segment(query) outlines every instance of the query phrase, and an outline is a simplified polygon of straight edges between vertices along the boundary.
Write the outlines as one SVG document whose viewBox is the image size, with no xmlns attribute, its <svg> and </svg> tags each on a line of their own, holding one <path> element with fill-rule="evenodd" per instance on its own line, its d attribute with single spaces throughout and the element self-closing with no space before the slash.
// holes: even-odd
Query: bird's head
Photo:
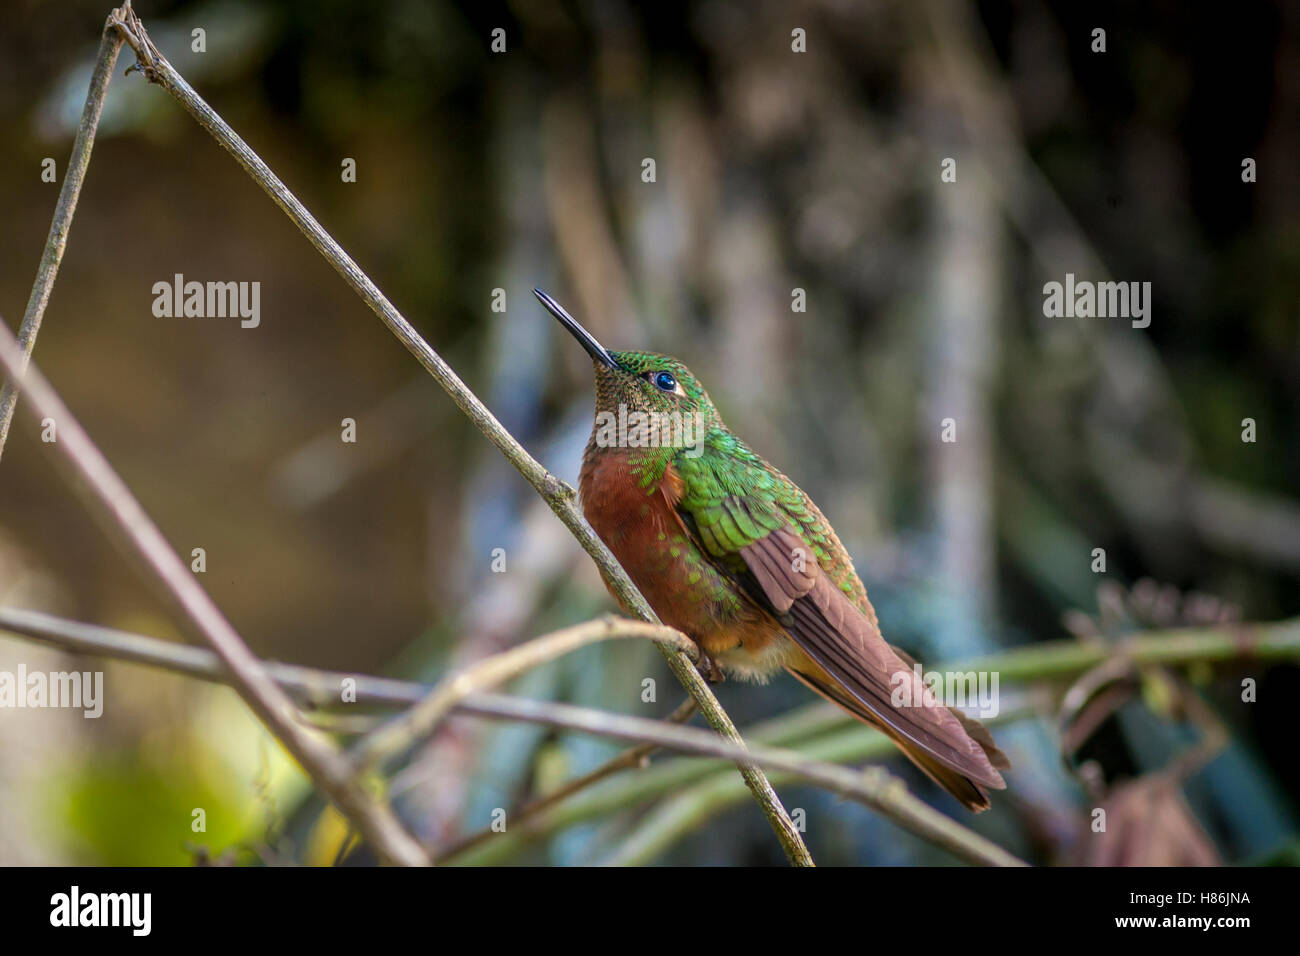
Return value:
<svg viewBox="0 0 1300 956">
<path fill-rule="evenodd" d="M 593 361 L 596 383 L 596 412 L 598 420 L 602 414 L 617 416 L 637 413 L 669 423 L 676 417 L 706 428 L 722 424 L 706 391 L 689 369 L 677 359 L 653 352 L 608 350 L 561 306 L 545 293 L 534 288 L 534 293 L 548 310 L 577 340 L 588 353 Z M 662 436 L 665 424 L 654 426 Z"/>
</svg>

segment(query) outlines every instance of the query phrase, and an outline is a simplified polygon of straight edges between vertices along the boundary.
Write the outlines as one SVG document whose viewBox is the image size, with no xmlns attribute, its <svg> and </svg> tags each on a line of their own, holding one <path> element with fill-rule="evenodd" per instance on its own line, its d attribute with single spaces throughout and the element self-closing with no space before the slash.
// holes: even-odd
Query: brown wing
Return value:
<svg viewBox="0 0 1300 956">
<path fill-rule="evenodd" d="M 821 675 L 796 675 L 846 708 L 881 726 L 890 736 L 919 750 L 927 759 L 970 779 L 972 783 L 1000 789 L 1006 786 L 993 761 L 1004 767 L 1009 764 L 981 725 L 933 701 L 919 675 L 881 635 L 875 624 L 820 569 L 801 536 L 792 526 L 770 532 L 738 550 L 754 585 L 747 589 L 781 621 L 790 637 L 834 682 L 834 687 L 818 687 Z M 894 706 L 895 689 L 908 692 L 900 697 L 904 706 Z M 968 733 L 969 724 L 979 729 Z"/>
</svg>

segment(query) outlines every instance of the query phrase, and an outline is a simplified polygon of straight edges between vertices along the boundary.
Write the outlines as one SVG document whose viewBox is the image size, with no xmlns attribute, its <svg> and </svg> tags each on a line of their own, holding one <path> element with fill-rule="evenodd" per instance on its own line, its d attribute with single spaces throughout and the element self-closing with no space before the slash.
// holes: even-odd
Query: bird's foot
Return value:
<svg viewBox="0 0 1300 956">
<path fill-rule="evenodd" d="M 715 659 L 701 648 L 698 661 L 696 665 L 697 669 L 706 682 L 713 684 L 725 681 L 725 675 Z"/>
</svg>

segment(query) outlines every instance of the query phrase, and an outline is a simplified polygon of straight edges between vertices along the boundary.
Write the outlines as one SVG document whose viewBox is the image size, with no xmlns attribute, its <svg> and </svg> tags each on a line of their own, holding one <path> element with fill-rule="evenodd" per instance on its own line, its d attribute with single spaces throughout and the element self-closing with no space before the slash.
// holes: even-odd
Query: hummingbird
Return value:
<svg viewBox="0 0 1300 956">
<path fill-rule="evenodd" d="M 728 676 L 762 683 L 783 670 L 857 719 L 885 733 L 916 766 L 969 809 L 978 812 L 990 807 L 988 790 L 1006 787 L 1000 772 L 1011 765 L 983 724 L 939 703 L 923 682 L 917 662 L 883 638 L 875 611 L 848 554 L 825 517 L 809 496 L 726 427 L 700 381 L 677 359 L 648 351 L 610 351 L 550 296 L 536 288 L 533 293 L 589 354 L 595 370 L 596 415 L 580 471 L 579 494 L 585 517 L 663 622 L 689 636 L 701 650 L 700 670 L 712 681 Z"/>
</svg>

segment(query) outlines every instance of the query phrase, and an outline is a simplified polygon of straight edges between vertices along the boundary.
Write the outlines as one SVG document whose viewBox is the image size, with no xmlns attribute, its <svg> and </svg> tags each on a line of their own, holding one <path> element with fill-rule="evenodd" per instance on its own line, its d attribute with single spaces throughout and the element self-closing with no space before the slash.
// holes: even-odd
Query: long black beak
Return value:
<svg viewBox="0 0 1300 956">
<path fill-rule="evenodd" d="M 612 369 L 620 369 L 619 364 L 605 348 L 574 318 L 566 310 L 547 294 L 534 287 L 534 294 L 546 308 L 578 341 L 594 360 L 603 364 Z"/>
</svg>

